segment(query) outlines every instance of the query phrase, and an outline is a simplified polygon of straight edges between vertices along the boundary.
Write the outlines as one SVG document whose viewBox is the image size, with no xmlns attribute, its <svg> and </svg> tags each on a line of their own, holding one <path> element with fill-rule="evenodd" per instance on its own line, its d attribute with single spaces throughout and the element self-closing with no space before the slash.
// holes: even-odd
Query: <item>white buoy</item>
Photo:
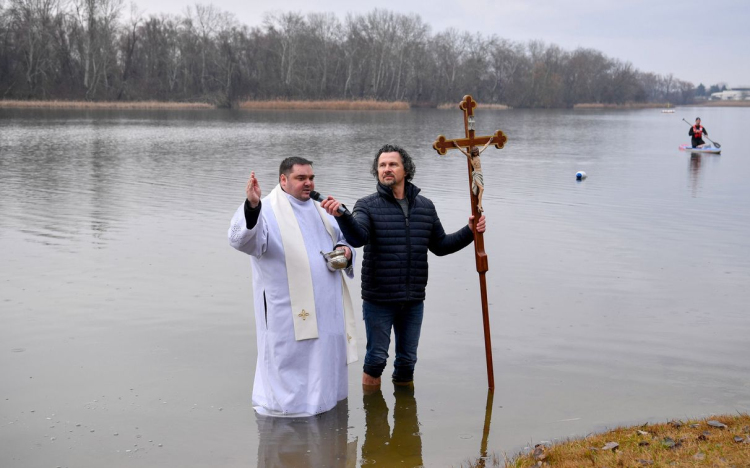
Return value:
<svg viewBox="0 0 750 468">
<path fill-rule="evenodd" d="M 587 176 L 586 172 L 582 171 L 580 171 L 576 173 L 576 180 L 582 180 L 587 178 Z"/>
</svg>

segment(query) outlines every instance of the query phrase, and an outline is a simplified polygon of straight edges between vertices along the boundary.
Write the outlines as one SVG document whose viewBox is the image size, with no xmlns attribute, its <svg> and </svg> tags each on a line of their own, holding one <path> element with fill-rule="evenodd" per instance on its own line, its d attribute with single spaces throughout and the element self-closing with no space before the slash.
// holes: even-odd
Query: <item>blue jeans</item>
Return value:
<svg viewBox="0 0 750 468">
<path fill-rule="evenodd" d="M 424 305 L 423 301 L 400 303 L 374 303 L 363 301 L 363 310 L 366 332 L 366 354 L 364 362 L 364 372 L 372 377 L 377 378 L 381 376 L 386 365 L 390 343 L 391 329 L 394 330 L 396 345 L 396 357 L 394 363 L 394 371 L 392 378 L 394 382 L 413 382 L 414 369 L 417 359 L 417 350 L 423 316 Z"/>
</svg>

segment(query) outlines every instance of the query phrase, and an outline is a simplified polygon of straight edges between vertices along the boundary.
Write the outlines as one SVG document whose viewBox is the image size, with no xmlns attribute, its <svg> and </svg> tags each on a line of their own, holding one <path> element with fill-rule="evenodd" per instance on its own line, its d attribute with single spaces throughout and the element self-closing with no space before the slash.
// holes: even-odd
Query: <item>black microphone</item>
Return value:
<svg viewBox="0 0 750 468">
<path fill-rule="evenodd" d="M 310 197 L 315 200 L 319 202 L 323 202 L 325 200 L 319 192 L 313 190 L 313 191 L 310 192 Z M 342 204 L 338 207 L 337 211 L 342 214 L 346 215 L 350 215 L 351 214 L 347 208 Z"/>
</svg>

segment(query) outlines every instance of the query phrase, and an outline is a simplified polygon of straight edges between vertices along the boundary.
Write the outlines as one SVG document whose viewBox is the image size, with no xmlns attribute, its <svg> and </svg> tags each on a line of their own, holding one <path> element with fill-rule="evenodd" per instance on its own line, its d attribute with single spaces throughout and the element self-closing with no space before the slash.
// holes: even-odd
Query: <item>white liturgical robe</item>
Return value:
<svg viewBox="0 0 750 468">
<path fill-rule="evenodd" d="M 279 192 L 288 199 L 302 235 L 309 264 L 317 325 L 317 338 L 296 340 L 286 259 L 279 225 L 272 204 L 273 192 L 261 200 L 261 212 L 256 225 L 248 231 L 243 203 L 236 212 L 229 228 L 229 243 L 236 249 L 251 255 L 257 346 L 258 352 L 252 398 L 254 409 L 260 414 L 271 416 L 308 416 L 328 411 L 348 395 L 347 346 L 347 338 L 342 292 L 343 281 L 340 271 L 330 272 L 321 253 L 331 251 L 336 244 L 347 244 L 333 217 L 324 213 L 338 240 L 334 243 L 322 220 L 315 202 L 311 200 L 303 202 L 285 193 Z M 346 270 L 348 277 L 353 277 L 352 268 Z"/>
</svg>

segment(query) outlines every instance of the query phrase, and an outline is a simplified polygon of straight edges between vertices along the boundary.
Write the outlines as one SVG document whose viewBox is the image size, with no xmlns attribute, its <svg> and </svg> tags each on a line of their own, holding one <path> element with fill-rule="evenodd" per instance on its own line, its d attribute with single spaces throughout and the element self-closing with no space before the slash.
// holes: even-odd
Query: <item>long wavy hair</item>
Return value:
<svg viewBox="0 0 750 468">
<path fill-rule="evenodd" d="M 411 181 L 416 173 L 416 167 L 412 159 L 407 152 L 407 151 L 399 146 L 390 144 L 386 144 L 378 150 L 373 162 L 371 169 L 371 174 L 378 180 L 378 167 L 380 155 L 384 153 L 397 152 L 400 154 L 404 168 L 406 181 Z"/>
</svg>

